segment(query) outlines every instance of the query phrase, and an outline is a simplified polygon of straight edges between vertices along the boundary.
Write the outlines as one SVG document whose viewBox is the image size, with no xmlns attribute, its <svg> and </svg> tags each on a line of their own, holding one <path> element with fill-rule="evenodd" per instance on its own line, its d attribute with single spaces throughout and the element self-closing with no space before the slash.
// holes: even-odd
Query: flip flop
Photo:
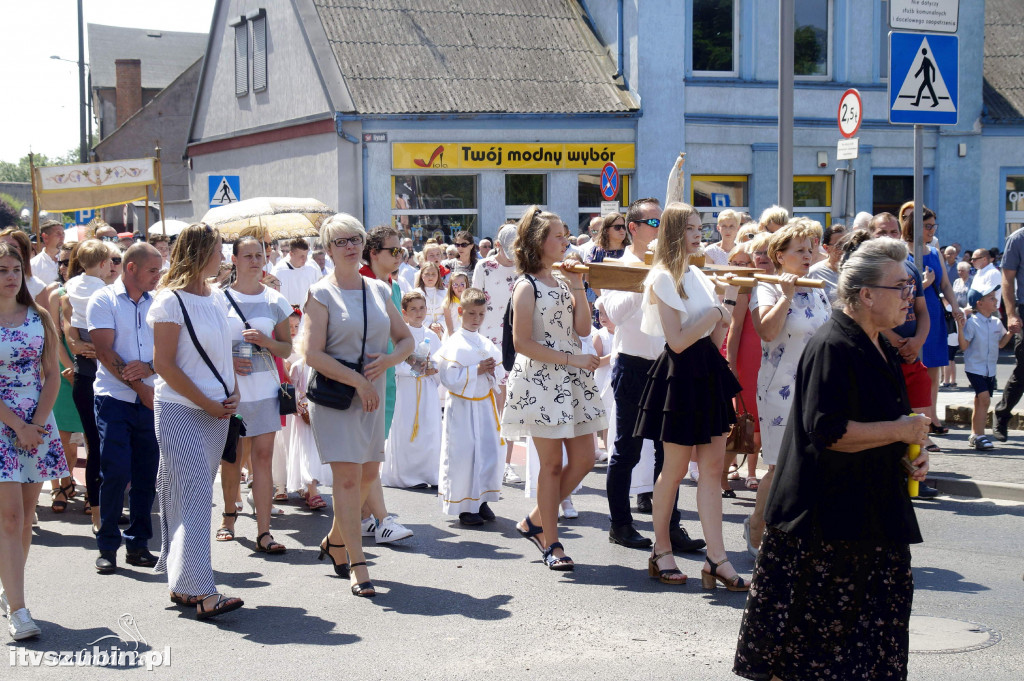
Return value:
<svg viewBox="0 0 1024 681">
<path fill-rule="evenodd" d="M 196 616 L 198 620 L 203 620 L 217 616 L 231 611 L 236 610 L 245 604 L 241 599 L 233 597 L 226 597 L 218 593 L 209 595 L 201 598 L 196 605 L 198 609 Z M 211 609 L 207 610 L 205 606 L 205 599 L 215 595 L 219 598 Z"/>
<path fill-rule="evenodd" d="M 216 531 L 215 540 L 219 542 L 227 542 L 235 539 L 234 528 L 230 528 L 223 526 Z M 222 517 L 226 518 L 230 517 L 233 518 L 237 518 L 238 512 L 234 512 L 232 513 L 222 513 Z"/>
</svg>

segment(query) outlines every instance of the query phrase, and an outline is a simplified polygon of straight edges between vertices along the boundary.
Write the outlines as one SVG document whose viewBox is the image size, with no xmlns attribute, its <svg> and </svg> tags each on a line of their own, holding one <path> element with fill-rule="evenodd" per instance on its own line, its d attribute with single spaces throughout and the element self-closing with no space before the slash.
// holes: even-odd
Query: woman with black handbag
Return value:
<svg viewBox="0 0 1024 681">
<path fill-rule="evenodd" d="M 210 560 L 210 513 L 213 476 L 224 451 L 239 400 L 232 362 L 227 300 L 206 281 L 217 274 L 222 259 L 219 231 L 203 224 L 192 224 L 183 230 L 174 245 L 168 270 L 163 277 L 147 318 L 154 328 L 155 421 L 160 457 L 157 484 L 161 520 L 161 556 L 155 570 L 167 572 L 172 603 L 196 606 L 198 619 L 209 618 L 242 607 L 242 600 L 218 594 Z"/>
<path fill-rule="evenodd" d="M 361 545 L 360 510 L 384 460 L 385 430 L 383 402 L 386 370 L 405 360 L 414 350 L 413 338 L 391 298 L 391 288 L 384 282 L 362 276 L 359 271 L 366 232 L 358 220 L 347 214 L 336 214 L 321 226 L 320 237 L 335 265 L 334 271 L 310 288 L 304 309 L 307 333 L 304 338 L 306 360 L 312 372 L 307 390 L 311 425 L 322 462 L 331 466 L 334 482 L 334 522 L 320 546 L 320 560 L 329 557 L 338 576 L 354 578 L 350 589 L 355 596 L 371 597 L 376 594 L 369 576 Z M 389 338 L 395 344 L 392 353 L 387 352 Z"/>
<path fill-rule="evenodd" d="M 261 282 L 265 261 L 264 246 L 255 237 L 242 237 L 232 245 L 235 281 L 223 290 L 229 306 L 228 322 L 231 333 L 232 357 L 240 398 L 238 412 L 245 420 L 246 434 L 239 446 L 249 448 L 253 480 L 250 501 L 255 511 L 257 524 L 256 551 L 269 554 L 285 553 L 285 545 L 275 541 L 270 532 L 270 521 L 274 495 L 273 464 L 274 438 L 281 429 L 281 404 L 282 388 L 273 357 L 287 358 L 292 352 L 289 319 L 293 311 L 284 296 Z M 241 461 L 231 463 L 221 462 L 221 478 L 225 506 L 222 525 L 215 536 L 218 541 L 233 540 L 237 512 L 235 506 L 239 491 Z"/>
</svg>

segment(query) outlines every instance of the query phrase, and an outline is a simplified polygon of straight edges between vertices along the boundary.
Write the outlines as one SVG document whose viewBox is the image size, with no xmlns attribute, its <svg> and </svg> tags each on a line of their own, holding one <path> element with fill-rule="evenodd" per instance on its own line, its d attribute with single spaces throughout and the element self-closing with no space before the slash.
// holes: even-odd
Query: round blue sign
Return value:
<svg viewBox="0 0 1024 681">
<path fill-rule="evenodd" d="M 611 201 L 615 199 L 619 192 L 619 173 L 615 164 L 610 162 L 603 167 L 600 180 L 601 190 L 601 194 L 604 200 Z"/>
</svg>

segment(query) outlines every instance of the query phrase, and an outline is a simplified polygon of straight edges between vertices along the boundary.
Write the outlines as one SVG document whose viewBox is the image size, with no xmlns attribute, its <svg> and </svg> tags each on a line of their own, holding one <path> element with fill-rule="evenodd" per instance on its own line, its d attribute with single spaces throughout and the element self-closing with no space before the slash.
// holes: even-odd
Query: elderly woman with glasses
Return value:
<svg viewBox="0 0 1024 681">
<path fill-rule="evenodd" d="M 768 527 L 756 565 L 741 626 L 733 672 L 748 679 L 906 679 L 913 581 L 910 545 L 922 541 L 908 490 L 907 475 L 920 482 L 928 472 L 928 453 L 923 451 L 912 463 L 905 457 L 908 446 L 925 442 L 928 418 L 911 414 L 898 353 L 881 333 L 903 322 L 912 303 L 915 283 L 904 266 L 908 247 L 891 237 L 872 240 L 868 232 L 856 232 L 847 243 L 839 278 L 839 298 L 843 306 L 809 340 L 800 357 L 790 400 L 791 410 L 765 515 Z"/>
<path fill-rule="evenodd" d="M 367 236 L 362 224 L 350 214 L 336 214 L 323 224 L 319 234 L 336 269 L 310 288 L 305 306 L 307 330 L 304 351 L 308 366 L 320 376 L 311 378 L 308 394 L 311 425 L 322 463 L 331 465 L 334 482 L 334 520 L 330 531 L 320 545 L 320 559 L 329 558 L 338 577 L 352 578 L 351 591 L 354 596 L 371 597 L 376 594 L 369 575 L 362 547 L 360 510 L 372 487 L 378 483 L 380 464 L 384 459 L 385 437 L 384 400 L 386 371 L 406 359 L 415 348 L 411 334 L 391 298 L 392 290 L 387 282 L 360 275 L 361 259 Z M 354 390 L 349 407 L 343 409 L 328 405 L 328 401 L 313 394 L 312 386 L 318 382 L 332 394 Z M 388 353 L 389 339 L 395 347 Z"/>
</svg>

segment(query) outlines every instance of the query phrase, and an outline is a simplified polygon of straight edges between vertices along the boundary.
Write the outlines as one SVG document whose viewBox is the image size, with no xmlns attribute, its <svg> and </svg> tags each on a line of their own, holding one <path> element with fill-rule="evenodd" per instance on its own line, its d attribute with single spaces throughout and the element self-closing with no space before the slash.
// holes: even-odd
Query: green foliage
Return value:
<svg viewBox="0 0 1024 681">
<path fill-rule="evenodd" d="M 4 196 L 0 196 L 0 229 L 4 229 L 10 226 L 21 226 L 20 215 L 20 209 L 15 208 L 12 204 L 7 201 Z"/>
<path fill-rule="evenodd" d="M 0 182 L 30 182 L 30 172 L 29 157 L 27 154 L 15 163 L 0 160 Z M 76 147 L 69 150 L 66 154 L 51 158 L 43 154 L 35 154 L 34 159 L 35 167 L 70 165 L 79 163 L 79 149 Z"/>
</svg>

